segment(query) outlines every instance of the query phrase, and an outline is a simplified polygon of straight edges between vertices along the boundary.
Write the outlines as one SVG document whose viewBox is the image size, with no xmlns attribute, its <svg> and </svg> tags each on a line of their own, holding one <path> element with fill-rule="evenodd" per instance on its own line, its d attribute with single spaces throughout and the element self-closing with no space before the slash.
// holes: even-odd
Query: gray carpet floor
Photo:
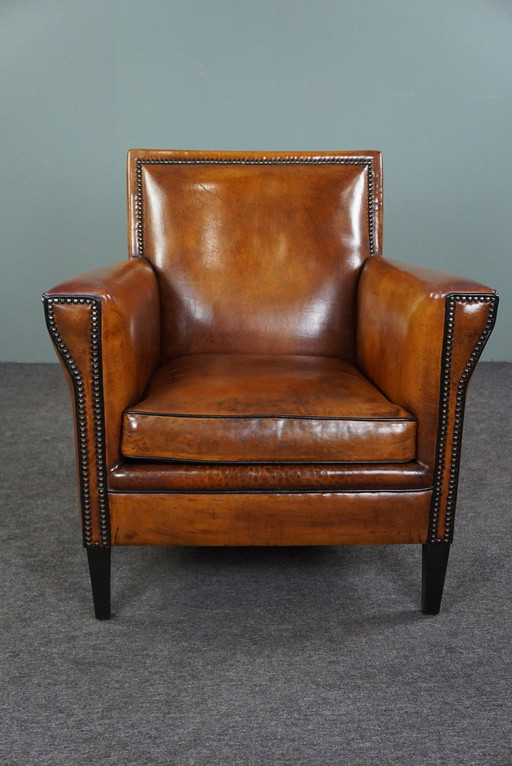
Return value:
<svg viewBox="0 0 512 766">
<path fill-rule="evenodd" d="M 512 365 L 489 363 L 477 367 L 468 401 L 457 524 L 441 614 L 425 618 L 419 611 L 421 547 L 410 546 L 268 549 L 133 548 L 113 550 L 113 619 L 103 623 L 93 618 L 85 554 L 80 543 L 69 396 L 62 372 L 55 365 L 1 365 L 1 543 L 0 763 L 12 766 L 63 766 L 164 764 L 182 766 L 367 766 L 511 766 L 511 583 L 512 519 L 510 503 Z"/>
</svg>

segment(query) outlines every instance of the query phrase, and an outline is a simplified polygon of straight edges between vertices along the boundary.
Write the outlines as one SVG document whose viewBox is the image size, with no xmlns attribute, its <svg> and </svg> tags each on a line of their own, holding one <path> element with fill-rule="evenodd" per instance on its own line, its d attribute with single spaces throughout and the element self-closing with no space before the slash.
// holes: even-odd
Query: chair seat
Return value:
<svg viewBox="0 0 512 766">
<path fill-rule="evenodd" d="M 415 457 L 416 421 L 406 410 L 390 401 L 352 365 L 345 361 L 330 357 L 221 354 L 204 354 L 173 358 L 160 367 L 150 380 L 144 400 L 124 412 L 121 449 L 125 457 L 186 461 L 267 463 L 272 462 L 323 462 L 394 463 L 411 461 Z"/>
</svg>

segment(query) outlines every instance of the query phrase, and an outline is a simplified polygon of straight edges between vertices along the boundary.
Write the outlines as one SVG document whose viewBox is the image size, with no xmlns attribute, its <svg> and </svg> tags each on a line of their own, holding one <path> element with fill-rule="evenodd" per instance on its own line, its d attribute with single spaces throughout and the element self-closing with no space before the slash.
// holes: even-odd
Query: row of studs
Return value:
<svg viewBox="0 0 512 766">
<path fill-rule="evenodd" d="M 430 542 L 450 542 L 452 537 L 461 442 L 466 387 L 494 324 L 497 297 L 490 295 L 452 295 L 447 298 L 447 319 L 445 339 L 445 351 L 442 375 L 442 394 L 440 414 L 440 434 L 433 499 Z M 487 322 L 465 366 L 457 387 L 449 478 L 446 507 L 445 530 L 443 538 L 437 537 L 437 527 L 441 502 L 442 484 L 445 467 L 446 444 L 448 432 L 451 367 L 456 307 L 456 303 L 487 303 L 489 307 Z"/>
<path fill-rule="evenodd" d="M 149 164 L 177 164 L 188 165 L 193 164 L 224 165 L 228 164 L 251 165 L 286 165 L 290 164 L 297 165 L 316 165 L 320 164 L 329 165 L 337 164 L 350 165 L 370 164 L 373 160 L 369 157 L 356 155 L 345 157 L 336 155 L 314 156 L 308 156 L 290 155 L 285 157 L 268 158 L 264 156 L 259 158 L 244 157 L 232 158 L 172 158 L 164 159 L 160 158 L 152 159 L 138 159 L 136 163 Z"/>
<path fill-rule="evenodd" d="M 101 540 L 102 545 L 109 545 L 109 530 L 105 467 L 102 404 L 100 329 L 100 302 L 96 299 L 85 297 L 47 297 L 45 301 L 50 332 L 72 378 L 75 390 L 79 461 L 84 539 L 86 546 L 99 545 L 99 541 L 92 540 L 91 507 L 88 457 L 88 440 L 86 410 L 87 405 L 82 374 L 74 361 L 57 328 L 54 313 L 54 304 L 82 304 L 90 306 L 91 316 L 91 358 L 94 435 L 96 458 L 96 472 L 100 520 Z"/>
<path fill-rule="evenodd" d="M 138 243 L 137 250 L 139 256 L 144 257 L 143 228 L 143 200 L 142 165 L 228 165 L 232 164 L 239 165 L 365 165 L 368 169 L 368 210 L 369 244 L 370 255 L 374 254 L 375 248 L 374 225 L 374 197 L 373 174 L 373 162 L 371 158 L 365 157 L 355 157 L 326 156 L 312 157 L 289 156 L 278 158 L 245 158 L 221 159 L 215 158 L 177 159 L 137 159 L 136 164 L 137 194 L 136 208 L 137 216 L 137 222 L 136 226 Z"/>
</svg>

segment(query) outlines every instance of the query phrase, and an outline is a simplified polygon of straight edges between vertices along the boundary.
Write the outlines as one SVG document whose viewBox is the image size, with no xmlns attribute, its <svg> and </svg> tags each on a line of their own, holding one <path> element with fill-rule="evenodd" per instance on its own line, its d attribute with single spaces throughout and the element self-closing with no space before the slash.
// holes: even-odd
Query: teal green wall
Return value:
<svg viewBox="0 0 512 766">
<path fill-rule="evenodd" d="M 512 289 L 511 229 L 512 129 L 512 0 L 137 0 L 0 0 L 0 70 L 2 122 L 0 153 L 2 203 L 0 210 L 2 277 L 0 360 L 6 361 L 56 361 L 42 320 L 41 291 L 76 273 L 126 257 L 125 208 L 125 153 L 129 147 L 212 149 L 380 149 L 384 152 L 385 180 L 384 255 L 474 277 L 498 288 L 503 298 L 497 328 L 484 358 L 511 360 L 512 321 L 508 305 Z"/>
</svg>

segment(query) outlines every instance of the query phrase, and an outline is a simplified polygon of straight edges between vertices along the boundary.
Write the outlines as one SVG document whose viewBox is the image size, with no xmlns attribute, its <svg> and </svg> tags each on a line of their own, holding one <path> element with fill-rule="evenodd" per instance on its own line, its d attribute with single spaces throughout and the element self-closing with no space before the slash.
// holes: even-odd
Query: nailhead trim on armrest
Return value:
<svg viewBox="0 0 512 766">
<path fill-rule="evenodd" d="M 43 300 L 48 328 L 55 345 L 71 377 L 74 389 L 77 430 L 81 504 L 84 542 L 86 546 L 110 545 L 110 538 L 106 476 L 102 381 L 101 364 L 101 304 L 99 299 L 86 296 L 61 297 L 43 296 Z M 54 304 L 73 304 L 90 306 L 91 323 L 89 348 L 91 364 L 90 371 L 81 371 L 69 351 L 57 327 L 54 312 Z M 100 540 L 93 539 L 92 527 L 88 445 L 88 436 L 86 408 L 92 406 L 94 425 L 95 469 L 98 492 L 98 498 L 100 533 Z M 92 403 L 87 401 L 86 388 L 84 381 L 84 376 L 91 378 L 92 392 Z"/>
<path fill-rule="evenodd" d="M 441 379 L 440 419 L 436 467 L 434 473 L 434 486 L 429 535 L 430 543 L 448 542 L 452 540 L 457 491 L 463 421 L 466 389 L 470 378 L 494 325 L 498 299 L 497 295 L 481 294 L 452 294 L 446 297 L 446 318 Z M 448 434 L 450 405 L 452 353 L 455 327 L 455 312 L 457 303 L 485 303 L 489 305 L 489 312 L 486 324 L 465 366 L 457 386 L 455 402 L 451 457 L 449 467 L 445 462 L 449 433 Z M 438 523 L 442 499 L 442 486 L 446 470 L 450 471 L 446 502 L 445 530 L 443 536 L 438 536 Z"/>
</svg>

